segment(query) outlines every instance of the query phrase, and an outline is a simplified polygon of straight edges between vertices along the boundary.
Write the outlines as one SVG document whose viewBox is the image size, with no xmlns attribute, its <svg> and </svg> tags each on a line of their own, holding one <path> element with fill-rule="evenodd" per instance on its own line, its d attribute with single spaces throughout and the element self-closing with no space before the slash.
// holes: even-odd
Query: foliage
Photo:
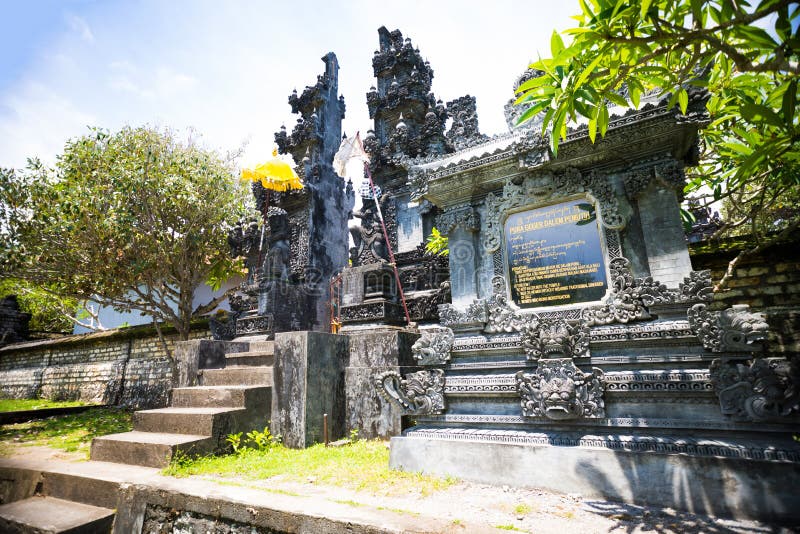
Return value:
<svg viewBox="0 0 800 534">
<path fill-rule="evenodd" d="M 72 332 L 72 323 L 67 315 L 75 312 L 78 307 L 78 302 L 74 298 L 62 297 L 29 282 L 18 278 L 0 278 L 0 298 L 10 295 L 16 295 L 21 311 L 32 314 L 29 326 L 30 331 L 47 332 Z"/>
<path fill-rule="evenodd" d="M 291 449 L 277 443 L 264 450 L 249 448 L 240 448 L 238 454 L 200 457 L 182 465 L 172 464 L 163 472 L 173 476 L 205 475 L 241 477 L 250 480 L 261 480 L 277 476 L 287 480 L 306 481 L 311 476 L 319 483 L 340 486 L 386 494 L 404 494 L 417 491 L 424 495 L 445 489 L 455 483 L 455 479 L 449 478 L 445 479 L 414 473 L 396 471 L 388 468 L 389 452 L 385 442 L 360 440 L 343 447 L 326 447 L 321 443 L 305 449 Z"/>
<path fill-rule="evenodd" d="M 437 255 L 448 255 L 449 253 L 448 245 L 449 243 L 447 235 L 442 235 L 436 227 L 432 227 L 431 234 L 427 237 L 425 248 L 427 253 Z"/>
<path fill-rule="evenodd" d="M 81 413 L 59 416 L 17 424 L 5 425 L 0 428 L 0 442 L 45 446 L 70 451 L 78 451 L 84 453 L 88 460 L 90 443 L 94 437 L 109 434 L 130 431 L 132 427 L 131 411 L 113 408 L 94 408 Z"/>
<path fill-rule="evenodd" d="M 552 151 L 557 152 L 559 140 L 565 139 L 568 125 L 584 118 L 593 143 L 598 132 L 604 137 L 609 123 L 608 106 L 638 107 L 644 95 L 654 91 L 669 97 L 668 104 L 687 114 L 691 97 L 704 88 L 711 95 L 706 104 L 710 122 L 702 134 L 700 166 L 691 174 L 684 192 L 698 197 L 705 206 L 724 200 L 727 220 L 719 234 L 745 231 L 753 236 L 753 245 L 734 260 L 718 288 L 726 283 L 738 261 L 791 234 L 799 225 L 800 136 L 798 106 L 798 14 L 798 3 L 785 0 L 765 0 L 752 7 L 747 1 L 717 0 L 580 0 L 581 13 L 575 17 L 579 25 L 563 32 L 573 40 L 568 45 L 556 31 L 551 38 L 551 56 L 530 65 L 543 74 L 520 85 L 518 103 L 528 106 L 520 121 L 542 116 L 544 132 L 550 132 Z M 772 31 L 761 28 L 774 19 Z"/>
<path fill-rule="evenodd" d="M 190 318 L 212 310 L 224 296 L 194 310 L 192 303 L 196 288 L 209 280 L 216 285 L 237 269 L 227 253 L 227 230 L 239 215 L 246 191 L 234 177 L 232 162 L 191 142 L 183 143 L 171 132 L 142 127 L 126 128 L 114 134 L 94 128 L 88 135 L 68 141 L 54 168 L 48 168 L 33 159 L 25 170 L 0 169 L 0 276 L 13 276 L 78 300 L 91 300 L 122 312 L 137 311 L 156 320 L 173 324 L 182 339 L 188 339 Z"/>
<path fill-rule="evenodd" d="M 80 401 L 53 401 L 46 399 L 0 399 L 0 412 L 22 411 L 42 409 L 82 406 L 88 404 Z"/>
</svg>

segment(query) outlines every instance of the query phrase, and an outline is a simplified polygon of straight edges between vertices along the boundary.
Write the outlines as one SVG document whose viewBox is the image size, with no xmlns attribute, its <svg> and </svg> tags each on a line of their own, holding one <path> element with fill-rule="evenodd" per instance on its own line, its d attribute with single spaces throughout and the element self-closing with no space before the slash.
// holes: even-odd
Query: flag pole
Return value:
<svg viewBox="0 0 800 534">
<path fill-rule="evenodd" d="M 393 268 L 396 282 L 400 297 L 407 325 L 411 324 L 410 316 L 408 310 L 402 285 L 400 280 L 399 273 L 391 244 L 385 224 L 380 205 L 376 192 L 368 161 L 364 161 L 364 166 L 365 172 L 369 180 L 371 193 L 376 205 L 377 212 L 384 236 L 391 264 Z M 361 150 L 365 152 L 360 138 L 357 134 L 356 138 L 360 146 Z"/>
</svg>

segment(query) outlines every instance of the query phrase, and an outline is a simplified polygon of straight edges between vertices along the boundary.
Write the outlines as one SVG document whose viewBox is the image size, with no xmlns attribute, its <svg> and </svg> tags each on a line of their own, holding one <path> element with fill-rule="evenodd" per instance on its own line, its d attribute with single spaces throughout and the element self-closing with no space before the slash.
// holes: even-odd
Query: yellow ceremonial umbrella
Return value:
<svg viewBox="0 0 800 534">
<path fill-rule="evenodd" d="M 242 170 L 241 177 L 244 180 L 248 180 L 256 182 L 260 182 L 264 189 L 281 192 L 293 189 L 303 189 L 303 184 L 294 169 L 295 165 L 293 158 L 289 154 L 279 155 L 277 148 L 274 148 L 272 154 L 273 158 L 264 163 L 258 165 L 253 169 L 246 168 Z"/>
</svg>

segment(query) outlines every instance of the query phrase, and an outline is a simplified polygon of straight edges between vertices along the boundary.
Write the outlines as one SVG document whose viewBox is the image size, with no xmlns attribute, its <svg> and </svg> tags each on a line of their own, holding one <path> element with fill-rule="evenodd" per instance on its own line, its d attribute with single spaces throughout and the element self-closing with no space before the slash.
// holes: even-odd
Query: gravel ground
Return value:
<svg viewBox="0 0 800 534">
<path fill-rule="evenodd" d="M 266 489 L 286 491 L 315 498 L 323 498 L 357 507 L 370 507 L 421 516 L 434 516 L 449 519 L 453 527 L 446 532 L 458 532 L 463 524 L 476 527 L 487 532 L 574 533 L 744 533 L 788 533 L 800 530 L 767 525 L 761 522 L 714 518 L 662 508 L 630 505 L 615 502 L 584 498 L 575 494 L 566 495 L 538 489 L 503 487 L 460 482 L 445 490 L 427 495 L 411 494 L 400 496 L 377 495 L 317 484 L 312 479 L 305 483 L 282 481 L 276 477 L 265 481 L 236 481 L 251 486 L 261 486 Z"/>
</svg>

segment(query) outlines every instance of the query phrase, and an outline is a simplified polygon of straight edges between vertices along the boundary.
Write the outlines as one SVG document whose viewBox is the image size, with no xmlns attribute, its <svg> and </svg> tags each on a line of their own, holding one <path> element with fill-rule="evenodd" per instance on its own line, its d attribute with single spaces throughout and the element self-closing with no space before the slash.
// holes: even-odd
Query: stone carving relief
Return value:
<svg viewBox="0 0 800 534">
<path fill-rule="evenodd" d="M 722 311 L 710 311 L 704 303 L 693 305 L 687 312 L 690 327 L 702 342 L 705 348 L 714 352 L 751 352 L 761 350 L 767 338 L 769 327 L 763 314 L 755 312 L 751 312 L 748 305 L 737 305 Z"/>
<path fill-rule="evenodd" d="M 451 352 L 454 340 L 454 335 L 452 329 L 445 327 L 435 327 L 421 330 L 421 337 L 416 341 L 412 347 L 412 355 L 419 365 L 441 365 L 450 360 Z"/>
<path fill-rule="evenodd" d="M 442 304 L 438 305 L 440 321 L 442 325 L 451 327 L 480 325 L 482 327 L 487 322 L 488 316 L 486 300 L 481 299 L 475 299 L 464 311 L 460 311 L 451 304 Z"/>
<path fill-rule="evenodd" d="M 627 194 L 630 198 L 634 198 L 647 188 L 652 183 L 657 181 L 669 189 L 676 189 L 683 186 L 685 182 L 685 175 L 683 165 L 679 162 L 671 158 L 666 158 L 644 167 L 627 172 L 623 176 L 623 180 Z"/>
<path fill-rule="evenodd" d="M 791 359 L 777 358 L 759 358 L 749 361 L 735 361 L 720 359 L 714 360 L 710 367 L 710 378 L 718 396 L 722 413 L 737 419 L 757 421 L 774 420 L 800 412 L 800 357 L 795 356 Z"/>
<path fill-rule="evenodd" d="M 552 198 L 558 184 L 558 196 L 561 197 L 584 193 L 591 195 L 599 204 L 603 227 L 619 230 L 623 228 L 627 222 L 620 209 L 619 204 L 607 176 L 593 171 L 584 173 L 574 168 L 569 168 L 557 175 L 547 174 L 531 174 L 519 185 L 507 180 L 500 197 L 491 192 L 486 198 L 486 216 L 484 220 L 484 246 L 489 253 L 498 250 L 502 244 L 502 228 L 501 217 L 510 210 L 528 205 L 544 202 Z"/>
<path fill-rule="evenodd" d="M 445 380 L 444 371 L 440 369 L 431 370 L 424 370 L 408 374 L 403 378 L 397 371 L 389 371 L 379 374 L 375 378 L 375 384 L 378 391 L 386 400 L 399 404 L 407 415 L 422 415 L 441 414 L 445 410 L 444 389 Z"/>
<path fill-rule="evenodd" d="M 452 124 L 446 135 L 457 151 L 471 146 L 474 146 L 487 140 L 487 136 L 479 132 L 478 120 L 476 106 L 476 98 L 470 95 L 466 95 L 446 103 L 446 108 L 448 116 L 452 119 Z"/>
<path fill-rule="evenodd" d="M 558 359 L 540 360 L 539 365 L 534 373 L 519 372 L 515 375 L 517 386 L 517 390 L 521 397 L 522 413 L 524 417 L 545 417 L 555 420 L 564 420 L 580 418 L 605 418 L 602 381 L 603 371 L 594 367 L 591 373 L 585 373 L 576 367 L 570 358 Z"/>
<path fill-rule="evenodd" d="M 461 205 L 448 209 L 436 218 L 436 228 L 444 235 L 449 235 L 457 226 L 473 232 L 480 229 L 480 219 L 479 215 L 475 209 L 468 205 Z"/>
<path fill-rule="evenodd" d="M 522 327 L 521 334 L 521 344 L 528 360 L 534 361 L 544 358 L 574 358 L 587 357 L 589 353 L 590 329 L 583 324 L 572 324 L 562 319 L 534 319 Z"/>
<path fill-rule="evenodd" d="M 487 304 L 487 308 L 488 316 L 484 331 L 488 333 L 499 333 L 520 332 L 525 325 L 526 319 L 509 305 L 507 295 L 505 278 L 502 276 L 496 276 L 492 278 L 492 287 L 493 293 Z"/>
</svg>

